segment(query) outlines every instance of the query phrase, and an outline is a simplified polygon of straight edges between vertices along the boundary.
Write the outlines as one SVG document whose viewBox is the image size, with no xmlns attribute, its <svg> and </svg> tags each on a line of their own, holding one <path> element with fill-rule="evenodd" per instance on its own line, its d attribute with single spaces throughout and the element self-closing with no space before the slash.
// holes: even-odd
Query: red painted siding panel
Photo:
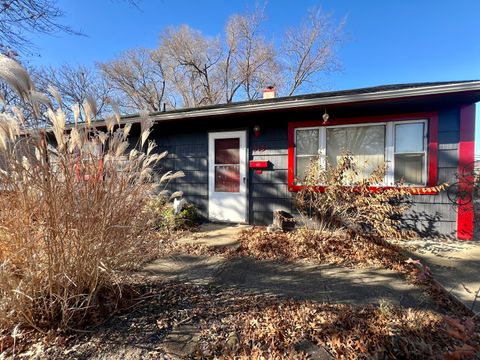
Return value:
<svg viewBox="0 0 480 360">
<path fill-rule="evenodd" d="M 438 178 L 438 118 L 438 114 L 430 115 L 429 122 L 429 126 L 428 137 L 429 135 L 428 144 L 428 180 L 427 185 L 430 187 L 436 186 Z"/>
<path fill-rule="evenodd" d="M 460 174 L 468 172 L 468 167 L 473 167 L 474 158 L 475 136 L 475 104 L 465 106 L 461 107 L 460 114 L 460 132 L 459 155 L 459 160 L 458 173 Z M 458 203 L 457 228 L 457 238 L 463 240 L 472 240 L 474 231 L 474 206 L 473 201 L 464 202 Z M 460 177 L 460 189 L 469 193 L 473 193 L 473 175 L 464 177 Z"/>
</svg>

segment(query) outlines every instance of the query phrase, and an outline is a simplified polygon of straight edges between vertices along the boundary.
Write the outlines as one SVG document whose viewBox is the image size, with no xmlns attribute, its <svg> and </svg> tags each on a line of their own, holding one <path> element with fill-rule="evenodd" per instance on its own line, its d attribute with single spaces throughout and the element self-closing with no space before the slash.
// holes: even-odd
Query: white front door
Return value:
<svg viewBox="0 0 480 360">
<path fill-rule="evenodd" d="M 246 131 L 231 131 L 229 132 L 223 132 L 209 133 L 209 219 L 213 221 L 234 222 L 242 223 L 247 221 L 246 165 Z"/>
</svg>

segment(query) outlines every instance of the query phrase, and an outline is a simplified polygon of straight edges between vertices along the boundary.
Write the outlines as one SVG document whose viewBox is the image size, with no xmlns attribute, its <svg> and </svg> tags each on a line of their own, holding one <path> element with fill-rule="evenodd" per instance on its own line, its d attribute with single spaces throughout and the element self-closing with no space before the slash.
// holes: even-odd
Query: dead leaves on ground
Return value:
<svg viewBox="0 0 480 360">
<path fill-rule="evenodd" d="M 189 285 L 176 285 L 172 284 L 165 299 L 177 299 L 176 303 L 171 301 L 165 312 L 156 320 L 160 331 L 167 332 L 171 329 L 184 324 L 196 324 L 200 332 L 200 342 L 194 358 L 220 358 L 224 359 L 237 358 L 251 359 L 274 358 L 308 358 L 296 350 L 296 345 L 303 341 L 308 341 L 326 349 L 336 358 L 349 359 L 368 358 L 387 359 L 410 358 L 442 358 L 461 359 L 460 354 L 466 359 L 470 358 L 472 349 L 478 349 L 478 335 L 474 330 L 474 322 L 470 319 L 459 319 L 451 317 L 444 317 L 431 311 L 407 309 L 388 305 L 359 307 L 341 304 L 323 304 L 304 301 L 296 301 L 263 295 L 240 293 L 236 291 L 217 288 L 211 288 Z M 452 336 L 452 329 L 462 334 L 461 338 Z"/>
<path fill-rule="evenodd" d="M 58 350 L 53 354 L 68 354 L 71 349 L 85 343 L 98 343 L 106 331 L 125 329 L 126 333 L 119 332 L 115 339 L 126 346 L 135 346 L 136 342 L 145 343 L 145 334 L 156 328 L 156 336 L 149 336 L 155 343 L 152 347 L 158 348 L 171 332 L 185 325 L 198 329 L 198 342 L 195 353 L 191 354 L 191 358 L 246 359 L 282 359 L 286 358 L 307 359 L 307 355 L 298 350 L 298 343 L 307 342 L 324 348 L 336 358 L 347 359 L 369 358 L 374 359 L 471 359 L 479 348 L 478 328 L 471 318 L 458 318 L 451 316 L 442 316 L 431 311 L 400 308 L 385 302 L 377 306 L 355 306 L 343 304 L 316 303 L 307 301 L 296 301 L 264 294 L 245 293 L 238 290 L 206 285 L 145 280 L 128 285 L 138 294 L 137 306 L 129 307 L 127 316 L 121 315 L 113 323 L 105 324 L 106 328 L 99 327 L 87 337 L 70 340 L 65 344 L 54 343 Z M 131 333 L 132 326 L 137 330 Z M 12 341 L 5 337 L 5 342 Z"/>
<path fill-rule="evenodd" d="M 415 268 L 404 261 L 405 259 L 394 245 L 384 242 L 380 243 L 364 237 L 351 235 L 347 230 L 327 231 L 313 231 L 302 229 L 290 232 L 269 232 L 263 227 L 255 227 L 250 229 L 242 231 L 239 236 L 240 246 L 234 250 L 226 250 L 225 254 L 231 256 L 249 256 L 262 259 L 285 261 L 307 260 L 324 264 L 334 264 L 348 267 L 375 268 L 387 268 L 403 272 L 411 272 Z"/>
</svg>

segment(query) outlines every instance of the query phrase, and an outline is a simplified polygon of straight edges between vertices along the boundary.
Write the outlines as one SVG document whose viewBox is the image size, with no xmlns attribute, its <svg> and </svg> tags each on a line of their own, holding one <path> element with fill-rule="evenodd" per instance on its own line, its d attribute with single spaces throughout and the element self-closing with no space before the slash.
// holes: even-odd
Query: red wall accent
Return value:
<svg viewBox="0 0 480 360">
<path fill-rule="evenodd" d="M 438 126 L 438 114 L 433 114 L 429 117 L 428 146 L 428 150 L 427 154 L 428 158 L 428 180 L 427 185 L 430 187 L 436 186 L 438 178 Z"/>
<path fill-rule="evenodd" d="M 475 104 L 462 106 L 460 110 L 460 131 L 459 154 L 459 162 L 458 173 L 461 174 L 473 170 L 475 139 Z M 463 240 L 473 240 L 474 228 L 474 205 L 472 201 L 458 203 L 457 226 L 457 238 Z M 459 183 L 459 189 L 467 192 L 473 194 L 473 174 L 466 177 L 460 176 Z"/>
<path fill-rule="evenodd" d="M 352 118 L 331 119 L 327 125 L 339 125 L 382 122 L 421 119 L 429 119 L 429 128 L 428 149 L 427 153 L 428 159 L 428 177 L 427 184 L 429 188 L 437 185 L 438 171 L 438 113 L 423 113 L 393 114 L 390 115 Z M 288 123 L 288 191 L 298 191 L 303 187 L 300 185 L 295 185 L 294 173 L 295 155 L 295 143 L 294 134 L 296 128 L 307 127 L 325 126 L 322 119 L 313 121 L 291 122 Z M 425 188 L 419 187 L 411 187 L 412 194 L 417 195 L 434 195 L 439 192 L 434 189 Z M 379 189 L 372 187 L 372 191 L 376 191 Z M 322 187 L 319 187 L 319 191 L 322 191 Z"/>
<path fill-rule="evenodd" d="M 289 122 L 288 127 L 288 171 L 287 175 L 288 185 L 288 191 L 297 191 L 300 189 L 296 189 L 294 176 L 295 168 L 295 127 L 305 123 L 304 122 L 296 123 Z"/>
</svg>

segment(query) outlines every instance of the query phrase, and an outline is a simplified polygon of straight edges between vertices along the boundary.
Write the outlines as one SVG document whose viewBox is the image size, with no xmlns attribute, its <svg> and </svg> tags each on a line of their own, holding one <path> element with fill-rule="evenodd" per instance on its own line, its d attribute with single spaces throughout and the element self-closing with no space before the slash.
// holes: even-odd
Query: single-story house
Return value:
<svg viewBox="0 0 480 360">
<path fill-rule="evenodd" d="M 272 222 L 272 211 L 280 209 L 295 213 L 292 194 L 303 186 L 297 181 L 312 157 L 322 154 L 332 160 L 346 149 L 355 157 L 373 164 L 387 161 L 389 165 L 384 184 L 389 187 L 401 179 L 414 188 L 413 195 L 414 206 L 405 221 L 426 235 L 442 235 L 464 239 L 473 239 L 473 202 L 466 202 L 454 207 L 447 193 L 431 189 L 438 184 L 458 182 L 457 174 L 474 161 L 475 103 L 480 100 L 480 81 L 447 82 L 400 84 L 286 97 L 275 97 L 271 88 L 267 90 L 263 99 L 259 100 L 152 113 L 155 124 L 151 138 L 157 142 L 159 151 L 168 150 L 170 154 L 162 164 L 164 170 L 183 170 L 186 176 L 175 180 L 171 189 L 183 191 L 185 198 L 196 205 L 203 216 L 210 220 L 236 223 L 267 224 Z M 136 115 L 122 118 L 123 123 L 138 122 Z M 462 187 L 471 192 L 471 185 L 463 178 Z"/>
</svg>

